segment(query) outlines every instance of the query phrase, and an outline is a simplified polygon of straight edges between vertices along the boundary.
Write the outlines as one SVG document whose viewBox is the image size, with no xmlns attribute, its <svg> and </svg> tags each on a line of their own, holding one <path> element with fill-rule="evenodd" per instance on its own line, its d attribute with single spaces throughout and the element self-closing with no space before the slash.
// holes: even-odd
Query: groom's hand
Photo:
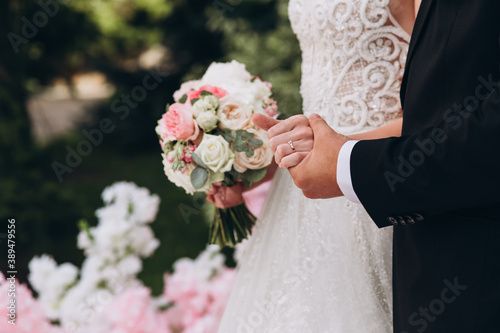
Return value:
<svg viewBox="0 0 500 333">
<path fill-rule="evenodd" d="M 343 195 L 338 185 L 336 176 L 337 172 L 337 161 L 339 152 L 344 143 L 350 139 L 336 132 L 318 115 L 314 114 L 309 117 L 309 124 L 314 134 L 314 145 L 311 153 L 299 164 L 295 167 L 288 169 L 297 187 L 301 189 L 306 197 L 314 199 L 338 197 Z"/>
</svg>

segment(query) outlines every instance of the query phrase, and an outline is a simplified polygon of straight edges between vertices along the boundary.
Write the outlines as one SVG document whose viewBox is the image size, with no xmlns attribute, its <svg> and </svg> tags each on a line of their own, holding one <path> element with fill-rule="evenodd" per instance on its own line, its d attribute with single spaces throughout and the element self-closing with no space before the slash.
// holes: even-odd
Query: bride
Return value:
<svg viewBox="0 0 500 333">
<path fill-rule="evenodd" d="M 392 228 L 378 229 L 361 206 L 342 198 L 323 200 L 309 200 L 296 188 L 287 170 L 279 169 L 276 173 L 252 237 L 246 244 L 239 268 L 238 276 L 219 329 L 219 333 L 265 333 L 269 332 L 290 333 L 323 333 L 392 332 L 392 295 L 391 276 Z M 302 91 L 304 116 L 318 112 L 336 131 L 355 139 L 370 139 L 400 135 L 402 125 L 399 92 L 411 30 L 418 5 L 417 0 L 289 0 L 289 14 L 293 29 L 298 37 L 302 51 Z M 209 199 L 222 208 L 242 203 L 243 186 L 228 188 L 220 187 L 209 193 Z M 291 150 L 276 157 L 279 163 L 283 154 L 303 158 L 312 147 L 312 138 L 294 142 L 296 152 Z"/>
</svg>

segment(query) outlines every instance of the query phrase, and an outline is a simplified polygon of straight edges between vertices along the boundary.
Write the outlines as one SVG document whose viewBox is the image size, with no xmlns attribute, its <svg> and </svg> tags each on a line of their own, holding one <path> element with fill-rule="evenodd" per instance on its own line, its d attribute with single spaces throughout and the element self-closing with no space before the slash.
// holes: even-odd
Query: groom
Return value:
<svg viewBox="0 0 500 333">
<path fill-rule="evenodd" d="M 316 114 L 308 119 L 314 135 L 314 148 L 300 164 L 289 169 L 296 184 L 308 198 L 329 198 L 344 195 L 351 200 L 362 204 L 379 227 L 394 226 L 393 265 L 394 273 L 394 332 L 479 333 L 500 332 L 500 238 L 500 94 L 498 81 L 500 77 L 500 0 L 423 0 L 414 28 L 401 90 L 401 98 L 404 111 L 402 137 L 356 142 L 335 132 Z M 285 127 L 286 121 L 274 126 L 271 136 L 300 130 L 300 124 Z M 256 117 L 255 121 L 265 128 L 275 125 L 271 120 Z"/>
</svg>

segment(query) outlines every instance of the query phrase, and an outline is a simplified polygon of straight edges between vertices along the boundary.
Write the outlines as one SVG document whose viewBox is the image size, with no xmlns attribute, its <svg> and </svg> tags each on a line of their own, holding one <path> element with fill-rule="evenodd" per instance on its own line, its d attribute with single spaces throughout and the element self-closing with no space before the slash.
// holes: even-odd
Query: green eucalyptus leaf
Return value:
<svg viewBox="0 0 500 333">
<path fill-rule="evenodd" d="M 242 135 L 241 133 L 242 138 L 246 140 L 250 140 L 250 139 L 254 138 L 254 134 L 246 131 L 243 131 Z"/>
<path fill-rule="evenodd" d="M 252 184 L 252 183 L 245 179 L 242 179 L 242 181 L 247 188 L 250 188 Z"/>
<path fill-rule="evenodd" d="M 195 98 L 191 100 L 191 105 L 194 105 L 199 99 L 200 98 Z"/>
<path fill-rule="evenodd" d="M 250 146 L 255 147 L 253 148 L 258 148 L 262 146 L 263 145 L 263 141 L 259 139 L 255 138 L 251 138 L 248 142 Z"/>
<path fill-rule="evenodd" d="M 248 145 L 247 142 L 238 137 L 234 142 L 233 147 L 235 151 L 240 152 L 244 152 L 248 149 Z"/>
<path fill-rule="evenodd" d="M 192 156 L 194 162 L 200 167 L 204 169 L 208 168 L 207 167 L 206 165 L 196 153 L 193 153 Z"/>
<path fill-rule="evenodd" d="M 188 97 L 187 94 L 184 94 L 179 100 L 178 102 L 182 104 L 183 104 L 187 101 Z"/>
<path fill-rule="evenodd" d="M 255 152 L 254 153 L 254 149 L 249 147 L 250 148 L 247 148 L 246 152 L 246 156 L 249 158 L 253 157 Z"/>
<path fill-rule="evenodd" d="M 208 178 L 209 174 L 207 170 L 199 167 L 195 169 L 194 169 L 191 174 L 191 182 L 194 188 L 197 189 L 201 189 L 205 184 Z"/>
<path fill-rule="evenodd" d="M 235 133 L 228 129 L 224 129 L 222 134 L 224 138 L 227 142 L 232 143 L 236 138 Z"/>
<path fill-rule="evenodd" d="M 250 182 L 250 183 L 254 183 L 258 182 L 264 178 L 267 172 L 267 168 L 261 168 L 263 169 L 256 170 L 252 170 L 248 169 L 244 174 L 244 179 Z"/>
<path fill-rule="evenodd" d="M 201 97 L 208 96 L 214 95 L 210 92 L 205 90 L 203 90 L 200 94 Z"/>
</svg>

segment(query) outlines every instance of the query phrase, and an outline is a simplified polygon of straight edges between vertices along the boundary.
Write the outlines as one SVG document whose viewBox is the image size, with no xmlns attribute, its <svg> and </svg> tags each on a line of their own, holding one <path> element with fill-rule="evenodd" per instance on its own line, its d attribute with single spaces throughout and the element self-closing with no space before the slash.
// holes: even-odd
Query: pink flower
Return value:
<svg viewBox="0 0 500 333">
<path fill-rule="evenodd" d="M 155 332 L 167 333 L 171 332 L 169 326 L 166 313 L 158 311 L 155 307 L 148 288 L 141 286 L 133 289 L 128 289 L 120 295 L 118 295 L 108 307 L 113 310 L 103 312 L 104 319 L 109 323 L 111 327 L 109 331 L 112 332 L 157 333 Z"/>
<path fill-rule="evenodd" d="M 271 117 L 273 117 L 277 115 L 278 107 L 277 102 L 274 100 L 270 98 L 268 98 L 264 101 L 265 105 L 265 110 L 267 114 Z"/>
<path fill-rule="evenodd" d="M 190 100 L 195 99 L 200 97 L 202 91 L 207 91 L 211 93 L 219 98 L 221 98 L 227 95 L 228 94 L 224 89 L 208 85 L 202 87 L 198 90 L 192 90 L 186 93 L 189 99 Z"/>
<path fill-rule="evenodd" d="M 170 106 L 168 111 L 164 114 L 159 122 L 159 127 L 158 131 L 163 141 L 186 140 L 195 140 L 199 134 L 199 128 L 194 119 L 192 113 L 190 106 L 186 104 L 175 103 Z"/>
<path fill-rule="evenodd" d="M 17 280 L 6 279 L 0 271 L 0 332 L 5 333 L 30 333 L 32 332 L 43 333 L 62 332 L 60 328 L 51 325 L 45 316 L 45 313 L 41 305 L 34 299 L 30 290 L 24 284 L 20 284 Z M 15 300 L 15 325 L 9 324 L 11 309 L 7 308 L 11 304 L 11 300 Z M 15 289 L 15 298 L 10 298 L 7 294 L 12 293 L 11 289 Z"/>
<path fill-rule="evenodd" d="M 236 275 L 234 269 L 225 268 L 216 276 L 208 280 L 197 272 L 195 265 L 189 260 L 181 260 L 175 266 L 175 270 L 174 274 L 165 276 L 165 287 L 164 294 L 167 299 L 175 304 L 167 311 L 167 316 L 171 318 L 170 322 L 174 328 L 185 333 L 209 333 L 216 332 L 223 314 Z"/>
</svg>

